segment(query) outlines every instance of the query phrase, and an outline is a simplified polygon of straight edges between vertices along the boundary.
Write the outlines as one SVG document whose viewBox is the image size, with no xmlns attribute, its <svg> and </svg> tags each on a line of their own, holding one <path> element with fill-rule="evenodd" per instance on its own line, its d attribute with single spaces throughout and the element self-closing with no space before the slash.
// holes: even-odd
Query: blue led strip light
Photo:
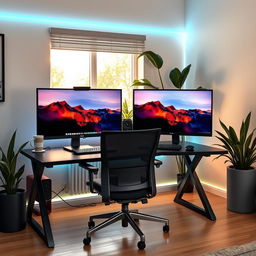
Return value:
<svg viewBox="0 0 256 256">
<path fill-rule="evenodd" d="M 8 21 L 25 22 L 31 23 L 53 25 L 57 25 L 74 26 L 80 28 L 101 29 L 114 31 L 131 32 L 135 32 L 155 34 L 174 36 L 181 36 L 182 38 L 186 37 L 186 32 L 174 29 L 168 29 L 156 27 L 142 26 L 125 24 L 94 21 L 84 20 L 79 19 L 61 18 L 48 17 L 44 16 L 37 15 L 33 15 L 14 13 L 4 12 L 0 12 L 0 20 Z"/>
</svg>

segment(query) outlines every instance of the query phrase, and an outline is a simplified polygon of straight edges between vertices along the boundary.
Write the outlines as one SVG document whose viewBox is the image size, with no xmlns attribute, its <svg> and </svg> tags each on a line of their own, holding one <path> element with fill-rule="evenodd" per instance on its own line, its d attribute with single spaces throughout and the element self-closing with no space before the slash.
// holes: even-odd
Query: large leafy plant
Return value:
<svg viewBox="0 0 256 256">
<path fill-rule="evenodd" d="M 169 74 L 169 78 L 170 80 L 177 89 L 181 89 L 185 82 L 190 71 L 191 65 L 190 63 L 189 65 L 185 67 L 182 71 L 177 68 L 177 67 L 171 70 Z M 146 51 L 141 54 L 137 57 L 139 58 L 143 56 L 147 58 L 152 65 L 157 69 L 159 78 L 161 85 L 162 89 L 164 89 L 163 81 L 162 78 L 160 70 L 161 69 L 163 65 L 163 61 L 162 57 L 158 54 L 157 54 L 152 51 Z M 178 173 L 182 174 L 186 174 L 186 169 L 185 160 L 183 156 L 176 156 L 176 160 L 178 171 Z M 138 80 L 134 80 L 132 86 L 145 86 L 149 87 L 153 89 L 158 89 L 158 87 L 154 85 L 147 79 L 142 79 Z"/>
<path fill-rule="evenodd" d="M 22 166 L 16 171 L 17 158 L 22 149 L 26 146 L 28 142 L 26 142 L 22 145 L 20 147 L 17 151 L 17 152 L 14 151 L 16 135 L 16 131 L 15 131 L 12 136 L 8 146 L 7 152 L 6 154 L 0 146 L 0 151 L 2 155 L 1 157 L 0 164 L 0 173 L 2 174 L 2 178 L 0 175 L 1 182 L 4 183 L 0 186 L 3 187 L 7 194 L 14 194 L 16 193 L 24 171 L 25 165 Z"/>
<path fill-rule="evenodd" d="M 172 69 L 169 74 L 169 77 L 171 81 L 176 88 L 181 89 L 187 77 L 190 70 L 191 64 L 190 64 L 181 71 L 177 68 Z M 162 89 L 164 89 L 163 81 L 162 78 L 160 70 L 161 69 L 163 65 L 163 61 L 162 57 L 158 54 L 157 54 L 152 51 L 146 51 L 142 53 L 137 57 L 139 58 L 143 56 L 147 58 L 152 65 L 156 68 L 158 72 L 158 76 L 161 84 Z M 138 80 L 134 80 L 132 86 L 146 86 L 150 87 L 154 89 L 158 89 L 158 86 L 153 85 L 148 79 L 142 79 Z"/>
<path fill-rule="evenodd" d="M 224 131 L 225 132 L 216 131 L 218 135 L 217 137 L 223 144 L 216 144 L 229 152 L 225 155 L 220 155 L 216 158 L 222 157 L 226 157 L 228 159 L 224 162 L 230 162 L 233 168 L 238 169 L 244 170 L 253 169 L 252 165 L 256 162 L 256 138 L 254 135 L 255 129 L 253 129 L 251 133 L 248 133 L 249 129 L 251 116 L 251 111 L 247 116 L 245 120 L 243 120 L 241 125 L 239 134 L 236 133 L 233 127 L 229 126 L 228 128 L 220 119 L 220 124 Z"/>
</svg>

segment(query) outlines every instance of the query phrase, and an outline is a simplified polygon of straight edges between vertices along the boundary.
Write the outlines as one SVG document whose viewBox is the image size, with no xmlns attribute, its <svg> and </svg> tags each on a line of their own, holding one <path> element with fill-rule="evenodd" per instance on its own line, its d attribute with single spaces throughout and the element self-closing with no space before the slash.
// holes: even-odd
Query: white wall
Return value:
<svg viewBox="0 0 256 256">
<path fill-rule="evenodd" d="M 246 116 L 248 112 L 252 110 L 252 127 L 255 128 L 256 120 L 256 106 L 255 102 L 256 90 L 256 74 L 255 70 L 256 64 L 256 24 L 255 20 L 256 0 L 186 0 L 185 9 L 186 29 L 189 35 L 188 38 L 186 55 L 187 63 L 192 63 L 192 71 L 189 77 L 188 82 L 189 87 L 194 88 L 200 85 L 206 88 L 210 88 L 214 90 L 214 130 L 220 130 L 219 119 L 239 130 L 241 121 Z M 224 164 L 224 158 L 213 161 L 213 157 L 203 160 L 200 166 L 200 176 L 202 180 L 222 188 L 226 187 L 226 164 Z M 217 138 L 211 138 L 197 140 L 207 144 L 218 143 Z"/>
<path fill-rule="evenodd" d="M 66 25 L 60 26 L 51 21 L 47 22 L 30 22 L 18 20 L 2 20 L 0 12 L 0 33 L 4 33 L 6 37 L 6 61 L 5 65 L 6 69 L 6 101 L 0 104 L 0 144 L 5 148 L 9 138 L 15 129 L 18 129 L 17 140 L 18 145 L 30 139 L 35 132 L 35 88 L 40 87 L 49 87 L 50 66 L 49 51 L 49 41 L 48 28 L 54 26 L 69 28 L 77 28 Z M 15 13 L 17 18 L 20 15 L 47 17 L 58 19 L 79 19 L 88 20 L 94 22 L 103 22 L 119 24 L 121 29 L 117 32 L 123 33 L 122 28 L 124 25 L 133 25 L 139 27 L 146 26 L 167 29 L 177 29 L 183 30 L 184 26 L 184 1 L 178 0 L 132 0 L 128 1 L 120 0 L 110 0 L 106 1 L 98 0 L 75 0 L 71 1 L 67 0 L 43 0 L 39 1 L 29 0 L 12 0 L 10 1 L 0 0 L 1 12 Z M 168 71 L 175 66 L 183 67 L 183 51 L 181 39 L 176 36 L 151 34 L 142 32 L 140 34 L 146 34 L 147 38 L 146 47 L 162 55 L 165 61 L 165 65 L 163 69 L 164 79 L 167 84 L 167 79 Z M 52 169 L 46 171 L 46 174 L 53 178 L 54 182 L 54 187 L 56 190 L 66 183 L 66 166 Z M 158 182 L 162 182 L 175 180 L 175 169 L 171 172 L 169 169 L 170 158 L 166 158 L 165 166 L 157 171 Z M 145 72 L 147 77 L 158 83 L 156 71 L 147 66 Z M 21 162 L 26 162 L 26 174 L 31 171 L 30 162 L 21 156 Z M 45 145 L 59 145 L 59 140 Z M 85 26 L 84 29 L 91 30 L 90 26 Z M 112 31 L 105 28 L 105 31 Z"/>
</svg>

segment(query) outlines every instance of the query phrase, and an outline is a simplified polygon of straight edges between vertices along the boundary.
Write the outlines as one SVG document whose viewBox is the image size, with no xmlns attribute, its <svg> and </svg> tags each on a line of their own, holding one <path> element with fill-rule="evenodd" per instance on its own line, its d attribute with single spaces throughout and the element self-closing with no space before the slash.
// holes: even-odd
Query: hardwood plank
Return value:
<svg viewBox="0 0 256 256">
<path fill-rule="evenodd" d="M 88 217 L 93 214 L 119 210 L 121 206 L 114 204 L 107 206 L 100 204 L 83 208 L 74 208 L 54 209 L 50 215 L 55 243 L 55 248 L 51 249 L 47 248 L 44 243 L 31 227 L 27 226 L 25 230 L 13 234 L 0 233 L 0 255 L 9 256 L 30 256 L 38 255 L 42 256 L 59 255 L 71 255 L 110 256 L 119 255 L 126 256 L 130 255 L 185 256 L 195 256 L 207 252 L 235 245 L 246 243 L 255 240 L 256 227 L 255 223 L 256 213 L 250 214 L 238 214 L 226 210 L 226 199 L 209 193 L 207 195 L 218 220 L 214 222 L 188 209 L 173 202 L 175 192 L 161 193 L 156 197 L 150 200 L 148 204 L 135 204 L 130 208 L 136 208 L 142 212 L 167 218 L 170 220 L 170 233 L 166 234 L 162 232 L 162 224 L 144 221 L 140 221 L 140 226 L 146 237 L 146 247 L 145 251 L 138 251 L 137 246 L 139 238 L 131 227 L 122 228 L 121 223 L 117 223 L 95 233 L 92 238 L 91 246 L 85 248 L 82 242 L 87 226 Z M 199 200 L 196 193 L 184 194 L 185 199 L 199 204 Z"/>
</svg>

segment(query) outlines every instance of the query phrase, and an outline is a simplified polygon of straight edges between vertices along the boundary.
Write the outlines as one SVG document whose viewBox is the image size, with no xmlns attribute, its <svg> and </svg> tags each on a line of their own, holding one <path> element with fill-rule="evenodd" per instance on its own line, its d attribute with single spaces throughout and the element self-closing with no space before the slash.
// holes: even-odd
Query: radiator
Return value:
<svg viewBox="0 0 256 256">
<path fill-rule="evenodd" d="M 68 192 L 70 195 L 74 195 L 86 193 L 90 193 L 89 188 L 86 184 L 89 178 L 88 177 L 88 171 L 87 171 L 83 168 L 79 167 L 79 164 L 72 164 L 68 165 Z M 94 163 L 89 163 L 91 164 L 98 167 L 99 169 L 99 174 L 95 175 L 95 179 L 100 178 L 100 167 L 101 163 L 99 162 L 92 162 Z"/>
</svg>

